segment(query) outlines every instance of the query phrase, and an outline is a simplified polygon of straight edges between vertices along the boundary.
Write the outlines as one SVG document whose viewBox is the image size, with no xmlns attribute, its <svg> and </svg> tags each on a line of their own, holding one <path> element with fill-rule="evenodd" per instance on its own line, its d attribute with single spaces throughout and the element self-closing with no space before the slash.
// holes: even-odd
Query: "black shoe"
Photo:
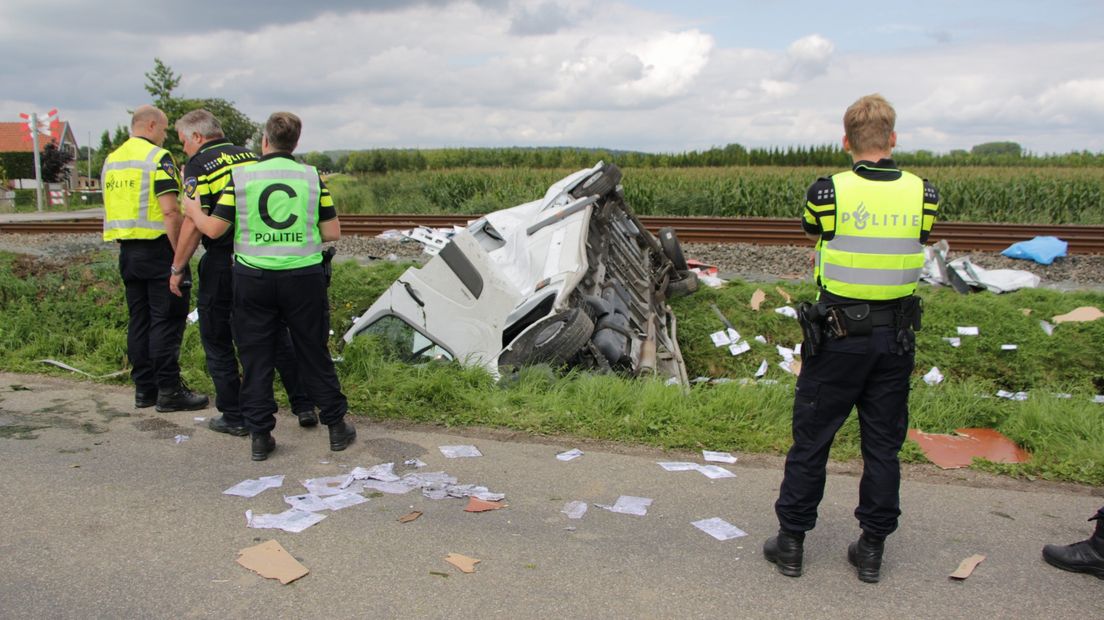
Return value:
<svg viewBox="0 0 1104 620">
<path fill-rule="evenodd" d="M 295 412 L 295 414 L 298 419 L 300 427 L 315 427 L 318 423 L 318 417 L 313 408 L 309 410 Z"/>
<path fill-rule="evenodd" d="M 802 576 L 803 552 L 803 534 L 799 535 L 780 529 L 778 536 L 768 539 L 765 543 L 763 549 L 764 557 L 769 561 L 775 564 L 781 574 L 791 577 L 798 577 Z"/>
<path fill-rule="evenodd" d="M 156 405 L 158 397 L 158 393 L 156 389 L 146 392 L 136 391 L 135 396 L 135 408 L 147 408 Z"/>
<path fill-rule="evenodd" d="M 194 393 L 181 381 L 176 390 L 160 390 L 157 397 L 156 410 L 160 412 L 189 411 L 202 409 L 207 407 L 209 403 L 208 396 Z"/>
<path fill-rule="evenodd" d="M 249 431 L 243 426 L 236 426 L 227 423 L 224 415 L 211 418 L 208 422 L 208 428 L 214 431 L 240 437 L 249 436 Z"/>
<path fill-rule="evenodd" d="M 269 454 L 275 450 L 276 446 L 276 442 L 269 432 L 252 434 L 251 451 L 251 457 L 253 461 L 261 461 L 266 460 Z"/>
<path fill-rule="evenodd" d="M 346 420 L 328 426 L 329 432 L 330 447 L 331 451 L 343 451 L 356 437 L 356 430 L 352 423 Z"/>
<path fill-rule="evenodd" d="M 880 570 L 884 548 L 884 540 L 880 541 L 869 540 L 864 533 L 855 543 L 851 543 L 848 548 L 848 561 L 857 568 L 858 579 L 867 583 L 877 583 L 880 578 Z"/>
<path fill-rule="evenodd" d="M 1067 571 L 1091 574 L 1100 579 L 1104 579 L 1104 556 L 1095 549 L 1091 539 L 1067 545 L 1045 545 L 1042 552 L 1043 559 L 1053 566 Z"/>
</svg>

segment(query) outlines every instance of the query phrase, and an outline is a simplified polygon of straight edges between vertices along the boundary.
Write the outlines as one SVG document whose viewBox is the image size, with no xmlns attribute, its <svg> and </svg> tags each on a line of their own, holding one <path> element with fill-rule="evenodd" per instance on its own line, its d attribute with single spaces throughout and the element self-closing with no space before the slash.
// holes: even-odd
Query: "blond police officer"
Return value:
<svg viewBox="0 0 1104 620">
<path fill-rule="evenodd" d="M 175 245 L 182 221 L 177 197 L 180 187 L 177 170 L 170 153 L 162 148 L 168 123 L 166 115 L 156 107 L 144 104 L 133 112 L 130 138 L 106 158 L 102 172 L 105 213 L 103 240 L 119 242 L 119 263 L 129 313 L 127 351 L 132 367 L 131 377 L 135 385 L 135 407 L 155 406 L 158 411 L 196 410 L 208 406 L 208 396 L 193 393 L 180 378 L 179 355 L 189 303 L 189 296 L 177 297 L 170 294 L 168 286 Z"/>
</svg>

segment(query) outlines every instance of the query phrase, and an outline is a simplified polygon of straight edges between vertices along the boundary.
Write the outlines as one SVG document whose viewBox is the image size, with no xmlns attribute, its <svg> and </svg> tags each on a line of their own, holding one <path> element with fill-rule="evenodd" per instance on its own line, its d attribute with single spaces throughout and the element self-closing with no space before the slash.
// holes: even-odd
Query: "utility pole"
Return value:
<svg viewBox="0 0 1104 620">
<path fill-rule="evenodd" d="M 41 213 L 44 209 L 44 202 L 41 169 L 41 159 L 39 150 L 38 119 L 37 113 L 31 112 L 30 126 L 33 146 L 37 201 L 37 211 Z"/>
</svg>

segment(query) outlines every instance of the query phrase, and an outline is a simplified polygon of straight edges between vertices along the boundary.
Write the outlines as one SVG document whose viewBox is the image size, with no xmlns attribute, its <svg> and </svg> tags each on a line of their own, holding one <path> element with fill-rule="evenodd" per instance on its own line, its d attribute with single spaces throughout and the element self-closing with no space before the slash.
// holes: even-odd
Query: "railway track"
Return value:
<svg viewBox="0 0 1104 620">
<path fill-rule="evenodd" d="M 962 222 L 938 222 L 932 234 L 931 241 L 946 239 L 952 249 L 960 251 L 1000 251 L 1015 242 L 1042 235 L 1055 236 L 1068 242 L 1070 254 L 1104 254 L 1104 226 L 966 223 Z M 802 232 L 797 219 L 757 218 L 725 218 L 644 216 L 640 220 L 654 233 L 663 227 L 673 227 L 681 241 L 687 243 L 748 243 L 766 245 L 803 245 L 808 243 Z M 464 225 L 479 216 L 465 215 L 349 215 L 341 215 L 343 233 L 347 235 L 374 236 L 388 230 L 426 226 L 436 228 Z M 0 223 L 0 233 L 38 234 L 43 233 L 93 233 L 102 231 L 102 221 L 94 218 L 50 221 Z"/>
</svg>

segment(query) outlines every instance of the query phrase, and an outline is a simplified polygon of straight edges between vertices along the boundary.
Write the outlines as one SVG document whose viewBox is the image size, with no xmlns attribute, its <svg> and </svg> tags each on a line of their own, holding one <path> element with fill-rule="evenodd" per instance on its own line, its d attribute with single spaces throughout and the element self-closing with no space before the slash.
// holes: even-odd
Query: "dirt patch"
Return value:
<svg viewBox="0 0 1104 620">
<path fill-rule="evenodd" d="M 34 434 L 34 431 L 43 429 L 48 427 L 42 426 L 13 424 L 11 425 L 0 426 L 0 438 L 18 439 L 23 440 L 37 439 L 38 435 Z"/>
<path fill-rule="evenodd" d="M 185 428 L 170 421 L 154 417 L 133 422 L 133 426 L 140 431 L 153 433 L 155 438 L 160 439 L 170 439 L 186 430 Z"/>
</svg>

